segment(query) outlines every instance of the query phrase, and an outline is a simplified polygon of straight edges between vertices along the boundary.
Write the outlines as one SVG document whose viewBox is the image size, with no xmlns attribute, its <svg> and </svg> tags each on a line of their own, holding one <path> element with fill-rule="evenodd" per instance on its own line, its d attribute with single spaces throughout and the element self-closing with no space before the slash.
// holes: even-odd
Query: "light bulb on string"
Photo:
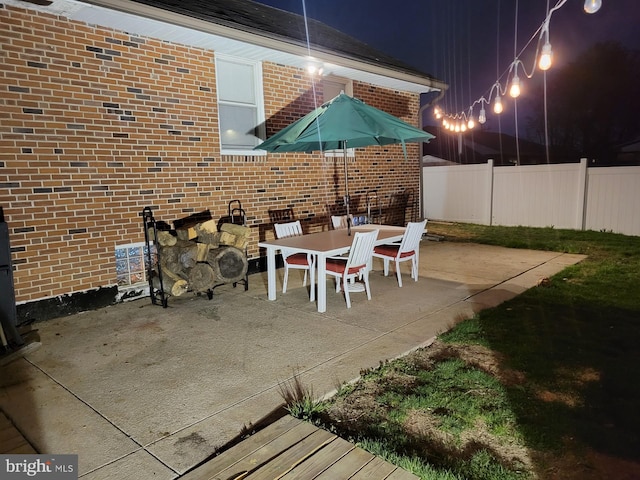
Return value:
<svg viewBox="0 0 640 480">
<path fill-rule="evenodd" d="M 513 77 L 509 93 L 512 98 L 516 98 L 520 95 L 521 91 L 520 84 L 520 80 L 517 74 L 517 72 Z"/>
<path fill-rule="evenodd" d="M 452 121 L 447 128 L 452 131 L 459 129 L 463 130 L 475 127 L 475 121 L 473 117 L 473 106 L 480 103 L 480 110 L 477 121 L 482 125 L 486 123 L 486 117 L 485 104 L 490 105 L 493 89 L 497 89 L 493 107 L 494 113 L 499 114 L 503 112 L 503 106 L 501 98 L 501 86 L 498 79 L 491 89 L 489 95 L 489 100 L 483 97 L 475 101 L 469 110 L 469 117 L 464 113 L 449 117 Z M 552 14 L 566 4 L 569 0 L 557 0 L 556 5 L 547 12 L 547 16 L 540 28 L 540 34 L 536 51 L 539 55 L 537 59 L 537 67 L 541 70 L 545 71 L 551 68 L 553 61 L 553 53 L 549 38 L 549 26 Z M 512 98 L 516 98 L 520 96 L 522 92 L 521 83 L 517 70 L 518 65 L 523 63 L 516 57 L 510 67 L 509 74 L 513 72 L 514 75 L 510 83 L 509 94 Z M 584 11 L 590 14 L 598 11 L 602 5 L 602 0 L 584 0 Z M 533 75 L 533 71 L 529 74 L 525 71 L 526 78 L 531 78 Z M 506 84 L 504 93 L 506 95 Z M 459 125 L 463 124 L 464 128 Z"/>
<path fill-rule="evenodd" d="M 586 13 L 591 14 L 595 13 L 600 9 L 602 5 L 602 1 L 600 0 L 585 0 L 584 6 L 584 10 Z"/>
<path fill-rule="evenodd" d="M 501 98 L 499 94 L 497 94 L 494 102 L 494 106 L 493 109 L 494 113 L 498 114 L 502 113 L 503 109 L 503 104 L 502 106 Z"/>
<path fill-rule="evenodd" d="M 467 127 L 465 123 L 463 121 L 460 126 L 460 130 L 461 132 L 465 132 L 467 129 Z"/>
<path fill-rule="evenodd" d="M 478 121 L 480 124 L 484 124 L 486 121 L 486 112 L 484 106 L 485 105 L 483 105 L 480 110 Z"/>
<path fill-rule="evenodd" d="M 553 54 L 550 43 L 548 41 L 543 45 L 539 61 L 538 66 L 541 70 L 546 71 L 551 67 Z"/>
</svg>

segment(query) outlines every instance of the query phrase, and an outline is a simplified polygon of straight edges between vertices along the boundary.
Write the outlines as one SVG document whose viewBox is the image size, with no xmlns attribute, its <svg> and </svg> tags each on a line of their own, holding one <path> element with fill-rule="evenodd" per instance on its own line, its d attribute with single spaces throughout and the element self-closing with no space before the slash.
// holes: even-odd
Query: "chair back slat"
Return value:
<svg viewBox="0 0 640 480">
<path fill-rule="evenodd" d="M 349 213 L 348 217 L 347 215 L 333 215 L 331 216 L 332 226 L 334 229 L 345 229 L 348 227 L 347 220 L 349 217 L 351 221 L 352 226 L 353 224 L 353 215 Z"/>
<path fill-rule="evenodd" d="M 427 219 L 420 222 L 409 222 L 407 225 L 406 230 L 399 248 L 399 255 L 406 252 L 411 252 L 417 249 L 424 233 L 427 222 Z"/>
<path fill-rule="evenodd" d="M 292 236 L 302 235 L 303 233 L 300 220 L 292 222 L 284 223 L 278 223 L 274 224 L 275 233 L 277 238 L 284 238 Z"/>
<path fill-rule="evenodd" d="M 290 222 L 294 221 L 295 217 L 294 215 L 293 208 L 285 208 L 281 209 L 269 209 L 269 215 L 271 223 L 275 224 L 276 223 Z"/>
<path fill-rule="evenodd" d="M 368 264 L 372 257 L 373 251 L 379 230 L 378 229 L 368 232 L 355 232 L 354 237 L 347 262 L 346 269 Z"/>
<path fill-rule="evenodd" d="M 298 219 L 297 221 L 285 223 L 278 223 L 274 224 L 275 235 L 278 239 L 287 237 L 303 235 L 303 231 L 301 225 L 301 223 Z M 282 247 L 281 252 L 284 259 L 294 253 L 290 250 Z"/>
</svg>

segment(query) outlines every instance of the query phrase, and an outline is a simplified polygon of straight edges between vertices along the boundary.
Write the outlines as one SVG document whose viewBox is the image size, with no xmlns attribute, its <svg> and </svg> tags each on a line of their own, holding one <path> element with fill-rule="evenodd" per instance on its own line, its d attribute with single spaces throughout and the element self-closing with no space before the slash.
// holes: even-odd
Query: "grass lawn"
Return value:
<svg viewBox="0 0 640 480">
<path fill-rule="evenodd" d="M 511 247 L 587 254 L 588 258 L 511 300 L 462 321 L 438 337 L 435 344 L 365 373 L 358 383 L 343 387 L 337 396 L 324 403 L 309 402 L 295 412 L 426 479 L 639 479 L 640 471 L 640 238 L 603 232 L 562 230 L 550 228 L 496 227 L 429 222 L 429 233 L 445 236 L 446 241 L 466 241 Z"/>
</svg>

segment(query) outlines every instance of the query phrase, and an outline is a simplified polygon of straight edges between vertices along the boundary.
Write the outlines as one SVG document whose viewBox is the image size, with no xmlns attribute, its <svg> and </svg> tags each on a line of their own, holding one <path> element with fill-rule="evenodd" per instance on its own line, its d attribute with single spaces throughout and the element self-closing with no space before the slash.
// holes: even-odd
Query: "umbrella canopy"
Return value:
<svg viewBox="0 0 640 480">
<path fill-rule="evenodd" d="M 277 133 L 255 148 L 275 152 L 308 152 L 320 150 L 331 150 L 345 148 L 355 148 L 376 145 L 401 144 L 406 157 L 406 142 L 428 142 L 434 136 L 407 123 L 388 113 L 366 104 L 360 100 L 342 93 Z"/>
<path fill-rule="evenodd" d="M 305 152 L 344 149 L 345 191 L 345 201 L 348 230 L 350 235 L 348 174 L 347 169 L 347 148 L 354 148 L 378 145 L 402 144 L 403 152 L 406 158 L 406 142 L 427 142 L 435 136 L 419 129 L 383 111 L 368 105 L 360 100 L 342 93 L 285 128 L 254 148 L 274 152 Z"/>
</svg>

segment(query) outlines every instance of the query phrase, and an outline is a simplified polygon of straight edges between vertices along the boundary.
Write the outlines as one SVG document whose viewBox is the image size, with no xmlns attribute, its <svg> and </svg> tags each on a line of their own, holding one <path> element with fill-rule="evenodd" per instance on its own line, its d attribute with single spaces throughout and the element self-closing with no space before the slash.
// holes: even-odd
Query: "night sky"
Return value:
<svg viewBox="0 0 640 480">
<path fill-rule="evenodd" d="M 448 83 L 450 87 L 441 104 L 448 112 L 466 111 L 473 101 L 489 94 L 490 87 L 499 79 L 504 89 L 506 71 L 518 55 L 530 75 L 534 62 L 534 55 L 539 36 L 536 32 L 546 18 L 547 2 L 543 0 L 390 0 L 257 0 L 262 3 L 303 15 L 303 2 L 307 16 L 323 22 Z M 640 0 L 602 0 L 602 8 L 592 16 L 583 11 L 584 0 L 569 0 L 553 14 L 549 25 L 550 41 L 554 54 L 554 67 L 561 66 L 595 43 L 603 41 L 617 41 L 631 48 L 640 49 Z M 526 97 L 527 82 L 539 82 L 543 78 L 540 71 L 535 72 L 532 79 L 526 80 L 523 70 L 518 71 L 523 84 L 522 98 Z M 501 128 L 511 131 L 509 113 L 506 109 Z M 550 7 L 556 6 L 556 0 L 550 0 Z M 533 38 L 528 48 L 524 46 Z"/>
</svg>

